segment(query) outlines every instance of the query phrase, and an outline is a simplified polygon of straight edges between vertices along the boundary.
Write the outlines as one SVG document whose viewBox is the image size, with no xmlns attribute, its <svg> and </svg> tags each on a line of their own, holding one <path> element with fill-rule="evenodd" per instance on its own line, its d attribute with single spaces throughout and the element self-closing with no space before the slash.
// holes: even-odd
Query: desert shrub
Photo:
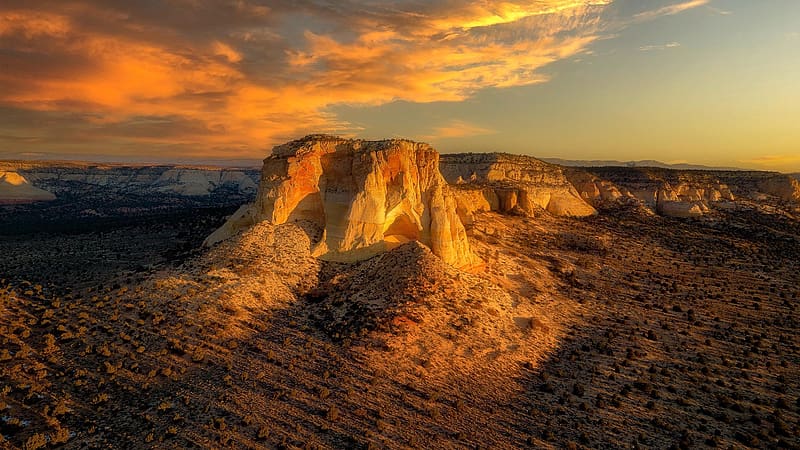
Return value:
<svg viewBox="0 0 800 450">
<path fill-rule="evenodd" d="M 95 405 L 99 405 L 107 402 L 109 398 L 108 394 L 104 393 L 101 393 L 94 397 L 93 398 L 91 402 Z"/>
<path fill-rule="evenodd" d="M 203 361 L 205 357 L 204 351 L 200 349 L 196 349 L 192 354 L 191 358 L 193 362 L 198 363 Z"/>
<path fill-rule="evenodd" d="M 326 415 L 326 418 L 331 421 L 334 421 L 338 419 L 339 415 L 339 409 L 334 405 L 333 405 L 328 408 Z"/>
<path fill-rule="evenodd" d="M 604 253 L 610 250 L 612 243 L 611 237 L 607 235 L 599 236 L 588 236 L 570 232 L 563 232 L 558 234 L 557 238 L 560 246 L 571 250 L 595 252 Z"/>
<path fill-rule="evenodd" d="M 216 418 L 213 420 L 213 424 L 214 428 L 219 429 L 217 430 L 223 431 L 228 428 L 225 419 L 223 418 Z"/>
<path fill-rule="evenodd" d="M 44 351 L 43 349 L 44 354 L 49 354 L 55 352 L 57 349 L 56 344 L 56 340 L 54 335 L 48 333 L 48 334 L 45 335 L 45 346 Z"/>
<path fill-rule="evenodd" d="M 56 444 L 60 444 L 65 443 L 69 440 L 70 434 L 68 428 L 59 428 L 56 432 L 51 435 L 51 443 Z"/>
<path fill-rule="evenodd" d="M 23 450 L 36 450 L 45 447 L 47 444 L 47 440 L 44 435 L 39 433 L 35 433 L 35 434 L 31 436 L 24 442 L 23 446 Z"/>
</svg>

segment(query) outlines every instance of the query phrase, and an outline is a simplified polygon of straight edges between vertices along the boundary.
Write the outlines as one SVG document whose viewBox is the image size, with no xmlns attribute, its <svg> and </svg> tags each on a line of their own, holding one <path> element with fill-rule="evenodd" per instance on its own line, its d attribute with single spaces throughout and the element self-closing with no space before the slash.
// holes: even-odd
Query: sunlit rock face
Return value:
<svg viewBox="0 0 800 450">
<path fill-rule="evenodd" d="M 713 211 L 720 203 L 733 202 L 737 197 L 729 185 L 730 180 L 723 176 L 726 172 L 700 171 L 685 171 L 657 168 L 607 167 L 585 168 L 586 173 L 582 175 L 576 170 L 570 178 L 585 198 L 591 198 L 593 202 L 600 202 L 611 199 L 619 194 L 616 200 L 634 199 L 662 216 L 688 218 L 701 217 Z"/>
<path fill-rule="evenodd" d="M 766 179 L 759 183 L 759 189 L 765 193 L 776 197 L 785 202 L 800 203 L 800 181 L 796 177 L 785 175 L 777 175 Z"/>
<path fill-rule="evenodd" d="M 439 154 L 427 144 L 401 140 L 365 141 L 315 135 L 275 147 L 271 156 L 265 159 L 257 198 L 254 204 L 243 207 L 221 228 L 207 239 L 206 244 L 213 244 L 258 221 L 265 220 L 275 224 L 304 220 L 317 224 L 324 232 L 314 251 L 315 256 L 325 259 L 345 262 L 366 259 L 408 241 L 418 241 L 430 247 L 434 254 L 455 267 L 470 267 L 479 262 L 470 249 L 465 230 L 456 211 L 456 200 L 439 170 Z"/>
<path fill-rule="evenodd" d="M 56 198 L 54 194 L 45 190 L 36 187 L 29 183 L 27 179 L 18 173 L 9 171 L 0 171 L 0 204 L 17 203 L 25 203 L 54 200 Z"/>
<path fill-rule="evenodd" d="M 800 182 L 791 176 L 772 172 L 719 170 L 681 170 L 647 167 L 587 167 L 567 169 L 568 177 L 583 198 L 596 207 L 600 207 L 635 201 L 656 213 L 666 216 L 688 218 L 700 217 L 718 210 L 743 207 L 747 203 L 766 206 L 784 203 L 796 208 L 800 207 Z"/>
<path fill-rule="evenodd" d="M 579 217 L 594 215 L 598 212 L 583 199 L 567 179 L 561 167 L 526 156 L 495 153 L 486 154 L 458 154 L 442 155 L 440 166 L 443 176 L 454 186 L 458 201 L 458 210 L 464 222 L 471 222 L 473 213 L 483 211 L 514 212 L 531 215 L 539 208 L 547 211 L 553 215 Z"/>
<path fill-rule="evenodd" d="M 702 216 L 712 211 L 711 204 L 722 201 L 734 201 L 735 197 L 726 185 L 716 181 L 683 180 L 671 183 L 664 180 L 660 180 L 651 186 L 640 186 L 630 191 L 636 198 L 655 209 L 657 213 L 665 216 L 686 218 Z"/>
<path fill-rule="evenodd" d="M 680 182 L 674 185 L 666 181 L 656 192 L 655 205 L 658 212 L 663 215 L 674 217 L 699 217 L 711 211 L 710 205 L 717 202 L 736 200 L 727 185 L 715 181 L 710 183 Z M 649 200 L 650 192 L 645 192 L 643 196 Z"/>
<path fill-rule="evenodd" d="M 614 205 L 634 198 L 632 194 L 625 189 L 617 186 L 610 181 L 602 179 L 590 173 L 583 170 L 571 168 L 564 168 L 567 179 L 574 186 L 581 198 L 594 207 L 597 208 Z"/>
</svg>

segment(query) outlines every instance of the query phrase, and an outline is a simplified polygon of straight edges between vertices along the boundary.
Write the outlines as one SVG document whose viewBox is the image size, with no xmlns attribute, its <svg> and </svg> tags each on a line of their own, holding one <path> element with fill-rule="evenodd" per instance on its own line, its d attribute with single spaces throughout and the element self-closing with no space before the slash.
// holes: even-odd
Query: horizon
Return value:
<svg viewBox="0 0 800 450">
<path fill-rule="evenodd" d="M 190 8 L 182 3 L 109 3 L 90 0 L 59 2 L 13 0 L 0 7 L 0 84 L 0 159 L 77 161 L 131 164 L 197 164 L 263 160 L 274 146 L 309 133 L 328 133 L 363 139 L 402 137 L 427 142 L 442 153 L 497 151 L 545 159 L 643 161 L 800 173 L 800 132 L 791 119 L 800 115 L 800 3 L 784 0 L 763 4 L 739 0 L 680 0 L 508 1 L 491 4 L 471 2 L 352 2 L 341 6 L 321 2 L 199 1 Z"/>
<path fill-rule="evenodd" d="M 0 163 L 38 163 L 61 164 L 95 164 L 99 165 L 140 167 L 159 166 L 191 167 L 254 170 L 260 170 L 264 159 L 231 159 L 227 160 L 199 159 L 165 159 L 161 160 L 151 159 L 95 159 L 67 158 L 62 159 L 24 158 L 6 158 L 0 159 Z M 678 162 L 666 162 L 652 159 L 623 161 L 615 160 L 583 160 L 567 159 L 556 157 L 541 157 L 534 155 L 519 153 L 492 151 L 460 152 L 464 154 L 497 153 L 532 157 L 549 164 L 581 168 L 598 167 L 664 168 L 672 170 L 727 171 L 739 171 L 746 172 L 750 171 L 773 172 L 789 175 L 798 175 L 800 172 L 784 172 L 759 168 L 711 166 L 682 161 Z M 452 154 L 458 154 L 459 152 L 440 152 L 441 155 Z M 653 162 L 655 165 L 646 165 Z"/>
</svg>

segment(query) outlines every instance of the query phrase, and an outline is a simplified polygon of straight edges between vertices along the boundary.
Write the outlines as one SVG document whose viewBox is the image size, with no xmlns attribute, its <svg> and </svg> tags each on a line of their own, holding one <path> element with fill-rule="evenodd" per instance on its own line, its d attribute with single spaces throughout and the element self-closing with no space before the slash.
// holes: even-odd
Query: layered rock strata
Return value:
<svg viewBox="0 0 800 450">
<path fill-rule="evenodd" d="M 327 260 L 349 262 L 366 259 L 409 241 L 418 241 L 430 247 L 434 254 L 455 267 L 472 267 L 479 261 L 471 252 L 464 227 L 456 211 L 456 198 L 439 171 L 439 155 L 430 145 L 403 140 L 367 141 L 315 135 L 275 147 L 264 161 L 258 195 L 254 204 L 244 206 L 205 241 L 210 246 L 257 222 L 265 220 L 275 224 L 304 220 L 312 222 L 324 230 L 313 251 L 314 255 Z"/>
<path fill-rule="evenodd" d="M 619 193 L 618 199 L 635 198 L 658 214 L 675 217 L 700 217 L 717 209 L 729 207 L 741 199 L 761 203 L 780 202 L 794 204 L 800 203 L 800 183 L 792 177 L 772 172 L 748 171 L 677 170 L 657 168 L 621 167 L 594 167 L 571 171 L 570 179 L 588 202 L 595 204 L 612 199 Z"/>
<path fill-rule="evenodd" d="M 218 192 L 234 192 L 253 195 L 257 190 L 258 169 L 246 169 L 203 166 L 155 165 L 135 165 L 64 162 L 11 161 L 0 161 L 0 171 L 13 172 L 25 178 L 30 185 L 55 194 L 80 195 L 84 190 L 101 188 L 109 193 L 141 195 L 164 194 L 191 197 L 208 196 Z"/>
<path fill-rule="evenodd" d="M 710 212 L 717 203 L 734 201 L 736 197 L 728 185 L 712 173 L 708 173 L 696 171 L 680 171 L 652 168 L 625 168 L 620 170 L 619 175 L 612 169 L 602 169 L 601 177 L 612 182 L 621 189 L 624 194 L 634 197 L 659 214 L 672 217 L 681 217 L 686 218 L 702 216 Z"/>
<path fill-rule="evenodd" d="M 514 212 L 531 216 L 538 209 L 545 210 L 553 215 L 579 217 L 594 215 L 598 212 L 583 199 L 567 179 L 562 168 L 527 156 L 496 153 L 485 154 L 454 154 L 442 155 L 440 169 L 445 179 L 455 187 L 459 214 L 465 222 L 470 223 L 475 213 L 482 211 Z"/>
<path fill-rule="evenodd" d="M 627 189 L 622 188 L 607 180 L 602 179 L 593 174 L 580 169 L 569 168 L 565 168 L 565 174 L 568 180 L 574 187 L 582 199 L 591 205 L 596 208 L 601 208 L 615 205 L 635 198 Z"/>
</svg>

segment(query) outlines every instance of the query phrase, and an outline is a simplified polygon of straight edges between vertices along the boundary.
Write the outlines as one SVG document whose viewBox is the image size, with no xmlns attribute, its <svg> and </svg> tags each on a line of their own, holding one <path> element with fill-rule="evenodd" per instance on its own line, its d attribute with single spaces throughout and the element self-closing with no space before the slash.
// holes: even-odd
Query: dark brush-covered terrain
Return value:
<svg viewBox="0 0 800 450">
<path fill-rule="evenodd" d="M 55 193 L 55 198 L 47 201 L 23 202 L 3 205 L 0 198 L 0 255 L 0 277 L 12 280 L 37 280 L 61 289 L 92 285 L 100 280 L 107 282 L 118 276 L 128 280 L 133 272 L 141 273 L 160 265 L 178 262 L 190 253 L 198 251 L 204 238 L 220 225 L 241 204 L 255 198 L 256 186 L 225 183 L 219 185 L 209 184 L 208 178 L 220 178 L 219 170 L 202 169 L 188 170 L 165 167 L 142 167 L 88 166 L 84 164 L 0 163 L 0 169 L 4 166 L 37 181 L 37 188 Z M 171 169 L 176 175 L 158 181 Z M 182 192 L 190 187 L 191 195 Z"/>
</svg>

